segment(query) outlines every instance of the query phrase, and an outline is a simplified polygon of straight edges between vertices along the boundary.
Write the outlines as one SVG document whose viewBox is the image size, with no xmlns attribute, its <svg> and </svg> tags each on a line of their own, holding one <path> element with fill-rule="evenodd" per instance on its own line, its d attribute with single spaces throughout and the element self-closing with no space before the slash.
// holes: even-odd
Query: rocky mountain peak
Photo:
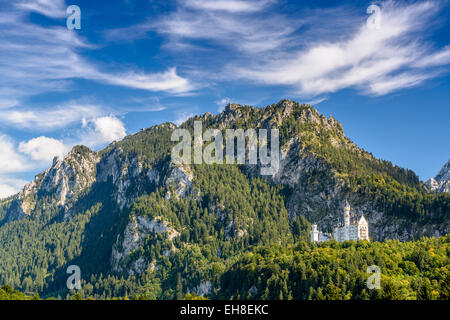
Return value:
<svg viewBox="0 0 450 320">
<path fill-rule="evenodd" d="M 229 103 L 228 103 L 225 108 L 224 111 L 226 113 L 233 112 L 231 111 L 236 110 L 243 106 L 239 104 Z"/>
<path fill-rule="evenodd" d="M 171 262 L 186 261 L 176 267 L 187 275 L 194 274 L 196 279 L 181 278 L 182 284 L 190 282 L 187 290 L 198 292 L 212 292 L 211 278 L 197 275 L 198 269 L 190 269 L 189 255 L 201 263 L 214 265 L 218 257 L 224 266 L 227 262 L 227 248 L 243 248 L 254 241 L 255 246 L 270 243 L 282 245 L 309 239 L 310 223 L 319 223 L 323 231 L 330 232 L 340 222 L 348 200 L 354 217 L 364 216 L 367 221 L 371 240 L 397 239 L 405 241 L 425 236 L 443 236 L 449 231 L 447 194 L 436 194 L 424 189 L 415 175 L 375 158 L 345 137 L 341 124 L 332 117 L 326 117 L 311 106 L 287 99 L 263 108 L 229 104 L 226 110 L 218 115 L 207 114 L 190 118 L 180 127 L 190 129 L 194 121 L 203 120 L 203 130 L 241 128 L 269 129 L 278 126 L 280 133 L 280 154 L 279 169 L 271 176 L 261 176 L 260 165 L 200 165 L 178 164 L 171 161 L 171 132 L 178 127 L 169 122 L 143 129 L 97 152 L 83 146 L 76 146 L 63 158 L 55 157 L 50 168 L 41 173 L 18 194 L 0 205 L 0 232 L 6 240 L 0 246 L 0 255 L 14 269 L 17 261 L 44 259 L 67 259 L 39 270 L 41 279 L 49 279 L 62 269 L 60 265 L 76 263 L 84 270 L 111 275 L 141 276 L 170 274 Z M 448 181 L 450 165 L 448 161 L 434 181 L 438 187 L 441 182 Z M 21 230 L 20 239 L 12 250 L 7 249 L 11 240 L 18 238 L 15 230 Z M 23 265 L 22 282 L 28 281 L 29 265 Z M 37 252 L 34 243 L 40 239 L 45 240 Z M 22 219 L 19 229 L 9 222 Z M 208 254 L 213 260 L 202 254 L 205 247 L 211 248 Z M 22 239 L 27 239 L 32 245 L 23 245 Z"/>
<path fill-rule="evenodd" d="M 37 195 L 51 194 L 56 196 L 46 205 L 56 207 L 60 206 L 68 208 L 73 201 L 77 199 L 79 195 L 95 182 L 96 170 L 96 166 L 100 159 L 96 152 L 94 152 L 85 146 L 75 146 L 62 160 L 59 156 L 54 158 L 51 166 L 43 172 L 36 176 L 35 180 L 25 185 L 23 189 L 18 194 L 13 207 L 14 209 L 9 216 L 8 220 L 16 220 L 33 214 L 38 199 Z"/>
<path fill-rule="evenodd" d="M 437 182 L 449 181 L 450 179 L 450 158 L 440 171 L 435 178 Z"/>
<path fill-rule="evenodd" d="M 431 178 L 424 183 L 429 186 L 432 191 L 441 192 L 450 192 L 450 158 L 447 162 L 439 172 L 436 176 L 435 178 Z"/>
<path fill-rule="evenodd" d="M 224 111 L 215 117 L 219 128 L 222 129 L 230 126 L 237 121 L 244 122 L 248 125 L 250 125 L 249 121 L 253 122 L 251 126 L 265 128 L 281 127 L 286 120 L 292 121 L 293 116 L 297 122 L 314 125 L 330 131 L 334 131 L 340 136 L 344 137 L 344 132 L 341 123 L 336 120 L 331 116 L 328 118 L 313 107 L 307 104 L 303 104 L 287 99 L 281 99 L 278 103 L 262 108 L 260 108 L 231 103 L 227 105 Z M 200 117 L 204 120 L 208 119 L 212 115 Z"/>
<path fill-rule="evenodd" d="M 82 157 L 85 156 L 91 155 L 96 153 L 86 146 L 82 145 L 76 145 L 78 146 L 74 146 L 67 156 L 73 157 L 82 156 Z"/>
</svg>

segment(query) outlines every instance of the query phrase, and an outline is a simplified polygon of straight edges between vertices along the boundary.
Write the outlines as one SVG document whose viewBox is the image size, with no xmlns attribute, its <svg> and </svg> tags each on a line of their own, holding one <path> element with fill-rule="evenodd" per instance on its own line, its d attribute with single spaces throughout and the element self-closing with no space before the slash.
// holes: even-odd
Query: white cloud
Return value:
<svg viewBox="0 0 450 320">
<path fill-rule="evenodd" d="M 174 121 L 174 123 L 178 126 L 180 125 L 190 118 L 194 116 L 193 113 L 181 112 L 178 116 Z"/>
<path fill-rule="evenodd" d="M 347 11 L 344 7 L 306 12 L 281 13 L 273 5 L 277 0 L 188 0 L 177 2 L 177 10 L 157 18 L 153 17 L 145 22 L 125 28 L 112 30 L 108 34 L 110 39 L 134 39 L 145 36 L 150 32 L 156 32 L 166 37 L 165 47 L 180 52 L 189 60 L 189 76 L 209 83 L 213 80 L 232 81 L 243 80 L 271 85 L 282 85 L 292 87 L 297 95 L 314 96 L 338 91 L 345 88 L 359 88 L 362 92 L 376 95 L 407 87 L 415 86 L 440 74 L 427 69 L 450 64 L 450 48 L 432 50 L 433 46 L 423 39 L 424 32 L 441 6 L 436 0 L 407 3 L 390 1 L 382 2 L 382 20 L 381 29 L 368 29 L 365 22 L 368 17 L 362 9 L 358 16 L 340 14 Z M 32 11 L 56 18 L 65 6 L 64 1 L 35 0 L 19 2 L 16 6 L 22 10 L 0 13 L 0 27 L 2 31 L 0 59 L 0 73 L 5 75 L 0 81 L 0 86 L 16 92 L 15 100 L 22 96 L 50 90 L 66 90 L 70 85 L 69 80 L 79 78 L 97 81 L 102 83 L 150 91 L 160 91 L 172 94 L 188 94 L 196 89 L 189 79 L 179 74 L 176 67 L 154 72 L 124 71 L 106 72 L 81 56 L 78 49 L 93 47 L 79 36 L 63 27 L 40 27 L 27 20 L 24 12 Z M 219 54 L 202 54 L 202 60 L 210 60 L 211 66 L 196 60 L 189 52 L 199 48 L 209 50 L 220 50 Z M 0 92 L 0 101 L 8 97 Z"/>
<path fill-rule="evenodd" d="M 26 182 L 27 181 L 10 176 L 14 174 L 23 173 L 42 166 L 42 161 L 46 161 L 50 160 L 50 155 L 60 155 L 63 148 L 62 142 L 49 138 L 43 137 L 36 138 L 20 144 L 18 150 L 31 157 L 27 157 L 17 152 L 16 147 L 11 138 L 5 135 L 0 135 L 0 199 L 7 197 L 16 193 L 23 187 Z"/>
<path fill-rule="evenodd" d="M 218 11 L 224 11 L 236 13 L 243 12 L 252 12 L 259 11 L 266 7 L 269 1 L 252 1 L 230 0 L 188 0 L 181 2 L 187 7 L 203 10 Z"/>
<path fill-rule="evenodd" d="M 15 145 L 11 139 L 4 135 L 0 135 L 0 176 L 0 198 L 9 196 L 17 192 L 25 183 L 25 181 L 8 176 L 10 175 L 28 171 L 34 169 L 40 168 L 45 165 L 49 165 L 55 156 L 64 157 L 70 150 L 73 146 L 81 144 L 94 148 L 111 142 L 120 140 L 124 138 L 126 134 L 126 130 L 123 123 L 117 118 L 113 116 L 106 116 L 87 119 L 84 118 L 79 120 L 82 124 L 82 128 L 77 132 L 78 136 L 67 137 L 64 141 L 44 136 L 40 136 L 20 143 L 16 151 Z"/>
<path fill-rule="evenodd" d="M 150 72 L 138 72 L 134 70 L 126 70 L 119 65 L 116 70 L 105 71 L 103 67 L 83 57 L 80 52 L 96 48 L 76 32 L 67 29 L 64 24 L 57 26 L 41 26 L 32 22 L 28 17 L 29 11 L 37 12 L 52 17 L 58 17 L 61 8 L 65 8 L 64 1 L 55 2 L 48 0 L 42 1 L 22 1 L 12 8 L 5 4 L 0 13 L 0 48 L 0 75 L 0 101 L 7 99 L 20 101 L 25 97 L 43 92 L 69 90 L 74 79 L 83 79 L 95 81 L 106 84 L 150 91 L 156 91 L 180 94 L 192 90 L 193 86 L 173 68 L 168 68 L 162 71 Z"/>
<path fill-rule="evenodd" d="M 104 112 L 101 107 L 93 105 L 85 105 L 73 103 L 69 103 L 69 104 L 56 107 L 52 109 L 14 109 L 0 110 L 0 122 L 22 128 L 38 130 L 45 130 L 49 131 L 61 128 L 73 123 L 79 122 L 83 118 L 91 118 L 100 116 Z"/>
<path fill-rule="evenodd" d="M 424 57 L 420 60 L 419 60 L 415 66 L 416 67 L 421 68 L 439 66 L 450 64 L 450 45 L 449 45 L 442 49 L 442 50 L 430 55 Z"/>
<path fill-rule="evenodd" d="M 383 95 L 399 89 L 408 88 L 416 86 L 425 81 L 436 76 L 433 74 L 423 74 L 405 73 L 400 75 L 390 76 L 385 76 L 379 79 L 377 79 L 369 83 L 369 91 L 375 94 L 379 95 Z"/>
<path fill-rule="evenodd" d="M 216 103 L 218 107 L 218 111 L 221 112 L 222 112 L 227 104 L 231 102 L 231 99 L 229 98 L 223 98 L 217 101 L 216 102 Z"/>
<path fill-rule="evenodd" d="M 47 137 L 42 136 L 37 138 L 34 138 L 26 142 L 20 142 L 18 150 L 21 152 L 30 156 L 32 160 L 40 161 L 44 161 L 50 163 L 56 155 L 62 159 L 68 151 L 68 148 L 62 141 Z"/>
<path fill-rule="evenodd" d="M 19 101 L 15 99 L 11 99 L 3 98 L 5 99 L 0 99 L 0 109 L 7 109 L 15 106 L 18 105 Z"/>
<path fill-rule="evenodd" d="M 66 137 L 64 141 L 48 137 L 41 136 L 25 141 L 21 142 L 16 150 L 14 143 L 10 138 L 4 135 L 0 135 L 0 176 L 0 198 L 9 196 L 17 192 L 26 182 L 9 176 L 10 175 L 28 171 L 39 168 L 45 165 L 49 165 L 55 156 L 64 157 L 70 150 L 73 146 L 81 144 L 93 148 L 98 147 L 111 142 L 120 140 L 124 138 L 126 134 L 126 130 L 124 125 L 121 120 L 113 116 L 105 116 L 87 119 L 85 118 L 79 120 L 83 127 L 77 132 L 77 136 Z"/>
<path fill-rule="evenodd" d="M 15 149 L 14 145 L 10 138 L 4 135 L 0 135 L 0 174 L 16 172 L 23 172 L 30 168 L 30 166 L 24 157 L 17 153 Z"/>
<path fill-rule="evenodd" d="M 0 199 L 7 197 L 16 193 L 26 182 L 20 179 L 12 178 L 7 176 L 8 174 L 15 173 L 15 174 L 29 170 L 32 167 L 25 157 L 21 156 L 16 150 L 13 141 L 9 137 L 4 135 L 0 135 Z"/>
<path fill-rule="evenodd" d="M 429 22 L 438 11 L 439 5 L 432 1 L 402 5 L 392 1 L 383 2 L 381 29 L 368 28 L 365 21 L 357 32 L 337 41 L 316 41 L 308 47 L 298 51 L 290 52 L 271 61 L 258 61 L 252 66 L 237 65 L 230 67 L 229 73 L 239 77 L 267 84 L 285 85 L 294 87 L 300 93 L 309 96 L 314 96 L 338 91 L 345 88 L 356 87 L 367 93 L 377 95 L 386 94 L 398 89 L 415 86 L 430 78 L 434 77 L 438 74 L 423 67 L 444 65 L 450 63 L 448 46 L 441 51 L 433 52 L 426 43 L 417 36 L 417 32 L 424 30 Z"/>
<path fill-rule="evenodd" d="M 302 24 L 299 22 L 293 22 L 275 13 L 268 15 L 263 18 L 258 15 L 238 15 L 225 12 L 217 13 L 213 13 L 206 11 L 191 11 L 182 9 L 155 24 L 155 28 L 159 33 L 169 35 L 172 42 L 182 42 L 186 40 L 191 40 L 200 39 L 213 41 L 219 44 L 223 44 L 237 50 L 252 54 L 259 54 L 285 46 L 289 46 L 290 34 Z"/>
<path fill-rule="evenodd" d="M 27 183 L 27 181 L 19 179 L 14 179 L 2 176 L 0 176 L 0 199 L 3 199 L 15 194 Z"/>
<path fill-rule="evenodd" d="M 101 146 L 106 143 L 110 143 L 114 141 L 118 141 L 122 139 L 126 136 L 126 130 L 123 122 L 119 119 L 113 116 L 108 116 L 104 117 L 101 117 L 89 120 L 83 119 L 83 129 L 79 132 L 79 136 L 76 144 L 82 144 L 91 147 Z M 72 143 L 73 145 L 76 143 Z"/>
<path fill-rule="evenodd" d="M 274 11 L 269 14 L 263 10 L 268 8 L 273 1 L 253 1 L 249 0 L 229 1 L 220 1 L 193 0 L 189 1 L 178 1 L 177 10 L 156 20 L 150 19 L 142 23 L 128 27 L 111 30 L 106 34 L 109 39 L 128 41 L 132 39 L 143 38 L 151 31 L 155 31 L 170 38 L 166 47 L 183 51 L 187 48 L 198 48 L 197 44 L 186 42 L 192 40 L 205 40 L 250 54 L 259 54 L 282 47 L 290 47 L 291 34 L 304 23 L 299 20 L 295 21 Z M 227 56 L 229 60 L 233 56 Z"/>
<path fill-rule="evenodd" d="M 381 29 L 370 29 L 366 23 L 369 16 L 365 11 L 348 6 L 312 10 L 306 9 L 302 12 L 282 13 L 272 6 L 276 1 L 221 1 L 191 0 L 179 1 L 176 10 L 157 19 L 153 19 L 127 28 L 112 30 L 109 34 L 111 38 L 132 39 L 143 37 L 149 32 L 155 31 L 168 39 L 164 47 L 182 53 L 191 65 L 196 63 L 195 50 L 221 50 L 210 55 L 202 51 L 202 61 L 198 61 L 198 69 L 205 71 L 192 73 L 193 77 L 215 81 L 246 81 L 269 85 L 281 85 L 290 87 L 292 94 L 310 99 L 348 88 L 355 88 L 363 93 L 371 95 L 383 95 L 399 89 L 416 86 L 443 73 L 432 69 L 450 64 L 450 48 L 436 49 L 426 38 L 429 29 L 443 4 L 433 0 L 410 3 L 390 0 L 376 3 L 382 7 Z M 211 57 L 210 65 L 205 62 Z"/>
<path fill-rule="evenodd" d="M 98 79 L 111 84 L 152 91 L 163 91 L 176 94 L 182 94 L 191 91 L 193 87 L 188 80 L 179 76 L 176 71 L 176 68 L 170 68 L 169 70 L 159 73 L 149 74 L 130 72 L 125 74 L 115 75 L 99 73 L 91 75 L 93 79 Z"/>
<path fill-rule="evenodd" d="M 327 99 L 326 97 L 316 97 L 318 98 L 308 101 L 307 101 L 304 103 L 312 106 L 315 106 L 323 102 L 324 101 L 328 100 Z"/>
<path fill-rule="evenodd" d="M 53 18 L 61 18 L 66 16 L 66 10 L 67 6 L 65 4 L 64 0 L 26 0 L 24 1 L 19 1 L 15 4 L 18 8 L 39 13 L 40 14 Z"/>
<path fill-rule="evenodd" d="M 93 120 L 95 127 L 95 131 L 99 132 L 105 142 L 110 142 L 117 141 L 123 139 L 126 135 L 126 131 L 124 126 L 122 122 L 118 119 L 114 117 L 102 117 Z"/>
</svg>

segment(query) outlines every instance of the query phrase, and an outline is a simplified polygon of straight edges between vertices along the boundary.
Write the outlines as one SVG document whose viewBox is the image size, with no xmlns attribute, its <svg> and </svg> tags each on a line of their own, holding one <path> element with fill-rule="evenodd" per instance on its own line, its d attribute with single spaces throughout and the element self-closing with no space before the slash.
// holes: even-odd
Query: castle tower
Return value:
<svg viewBox="0 0 450 320">
<path fill-rule="evenodd" d="M 339 224 L 335 229 L 334 227 L 333 237 L 339 242 L 350 240 L 358 241 L 359 240 L 369 240 L 369 225 L 363 214 L 358 221 L 351 222 L 351 213 L 350 215 L 351 208 L 348 202 L 346 201 L 343 214 L 344 224 Z M 321 234 L 319 233 L 319 239 Z"/>
<path fill-rule="evenodd" d="M 369 240 L 369 232 L 368 223 L 364 216 L 365 215 L 362 215 L 358 223 L 358 239 L 361 240 Z"/>
<path fill-rule="evenodd" d="M 344 224 L 345 226 L 349 226 L 350 224 L 350 210 L 351 208 L 348 202 L 346 200 L 346 204 L 344 210 Z"/>
<path fill-rule="evenodd" d="M 319 240 L 319 232 L 317 226 L 317 224 L 312 224 L 311 235 L 311 242 L 318 242 Z"/>
</svg>

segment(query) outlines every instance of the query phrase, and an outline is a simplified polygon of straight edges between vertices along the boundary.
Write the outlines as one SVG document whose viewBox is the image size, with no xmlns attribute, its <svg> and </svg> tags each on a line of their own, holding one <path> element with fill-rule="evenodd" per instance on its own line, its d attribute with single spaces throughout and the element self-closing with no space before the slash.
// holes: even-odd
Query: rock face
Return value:
<svg viewBox="0 0 450 320">
<path fill-rule="evenodd" d="M 105 183 L 109 181 L 109 178 L 115 189 L 111 196 L 121 210 L 133 203 L 136 198 L 144 193 L 145 186 L 148 179 L 144 173 L 143 164 L 135 156 L 129 157 L 125 156 L 123 150 L 120 148 L 113 148 L 110 152 L 104 155 L 99 163 L 98 168 L 99 173 L 96 181 Z"/>
<path fill-rule="evenodd" d="M 289 186 L 292 190 L 292 194 L 287 200 L 287 208 L 291 218 L 300 215 L 306 216 L 311 223 L 319 223 L 330 231 L 335 227 L 342 216 L 344 206 L 347 199 L 352 205 L 352 214 L 363 215 L 367 218 L 369 225 L 369 235 L 371 239 L 378 241 L 386 239 L 397 239 L 404 241 L 425 236 L 441 236 L 446 235 L 450 227 L 448 222 L 439 225 L 433 224 L 420 226 L 407 220 L 398 219 L 394 222 L 377 209 L 376 204 L 349 191 L 348 187 L 338 177 L 333 168 L 323 160 L 303 149 L 297 138 L 292 138 L 281 147 L 281 160 L 279 172 L 271 178 L 274 183 L 279 183 Z M 310 172 L 321 175 L 320 184 L 313 184 L 309 183 Z M 352 148 L 356 147 L 351 143 L 350 145 L 341 147 Z M 442 169 L 439 176 L 445 177 Z M 440 187 L 445 189 L 445 183 Z"/>
<path fill-rule="evenodd" d="M 192 200 L 200 202 L 202 191 L 195 185 L 196 169 L 194 165 L 176 164 L 170 161 L 169 153 L 159 152 L 163 145 L 168 148 L 171 133 L 176 127 L 172 124 L 162 124 L 142 131 L 108 147 L 100 152 L 94 152 L 83 146 L 76 147 L 63 159 L 55 158 L 51 167 L 39 175 L 16 196 L 6 214 L 6 222 L 22 219 L 51 208 L 61 210 L 62 220 L 69 220 L 77 214 L 73 204 L 94 189 L 102 196 L 109 207 L 107 214 L 114 210 L 119 211 L 120 221 L 113 220 L 113 224 L 120 225 L 111 236 L 111 240 L 107 246 L 108 256 L 105 260 L 110 262 L 111 271 L 131 275 L 141 274 L 146 268 L 158 269 L 157 262 L 138 254 L 150 236 L 162 237 L 170 243 L 163 255 L 170 256 L 176 250 L 172 241 L 184 231 L 179 226 L 177 230 L 161 217 L 140 216 L 134 214 L 130 208 L 139 196 L 151 194 L 157 190 L 163 190 L 162 196 L 166 201 Z M 449 222 L 420 225 L 405 218 L 394 219 L 385 215 L 373 201 L 351 190 L 341 177 L 335 165 L 310 148 L 313 143 L 321 147 L 335 150 L 345 150 L 346 154 L 357 155 L 374 166 L 379 165 L 379 161 L 346 138 L 341 124 L 332 117 L 326 117 L 310 106 L 301 106 L 292 101 L 284 100 L 277 104 L 260 109 L 231 104 L 219 115 L 206 114 L 198 118 L 212 127 L 221 129 L 248 126 L 252 128 L 280 128 L 280 166 L 276 173 L 266 178 L 273 184 L 282 185 L 289 191 L 283 198 L 291 220 L 304 215 L 311 223 L 318 223 L 331 231 L 341 217 L 345 202 L 349 201 L 352 206 L 353 213 L 364 214 L 368 221 L 370 238 L 375 240 L 394 239 L 407 240 L 424 235 L 437 236 L 446 234 L 449 229 Z M 247 234 L 246 227 L 237 226 L 234 220 L 226 220 L 227 213 L 221 204 L 211 202 L 207 211 L 213 213 L 222 224 L 226 240 L 238 240 Z M 450 188 L 450 160 L 435 178 L 428 182 L 431 189 L 440 192 L 448 192 Z M 190 290 L 203 295 L 211 292 L 212 284 L 207 278 Z M 248 177 L 260 177 L 260 165 L 243 165 L 243 169 Z"/>
<path fill-rule="evenodd" d="M 192 292 L 199 296 L 206 296 L 210 294 L 211 294 L 213 288 L 212 285 L 211 281 L 207 280 L 208 281 L 203 281 L 196 287 L 192 290 L 188 290 L 188 292 Z"/>
<path fill-rule="evenodd" d="M 51 195 L 51 200 L 46 203 L 47 206 L 54 207 L 60 207 L 68 211 L 73 203 L 96 181 L 96 166 L 100 159 L 99 156 L 88 148 L 83 146 L 76 146 L 72 150 L 63 160 L 58 157 L 54 158 L 52 166 L 37 176 L 34 181 L 26 185 L 14 201 L 13 208 L 8 217 L 8 222 L 33 215 L 36 204 L 40 197 L 47 195 Z"/>
<path fill-rule="evenodd" d="M 430 188 L 433 191 L 441 193 L 442 192 L 450 192 L 450 158 L 449 160 L 443 167 L 439 172 L 435 178 L 432 178 L 426 181 L 426 183 Z"/>
<path fill-rule="evenodd" d="M 165 235 L 170 241 L 179 235 L 179 232 L 173 228 L 171 228 L 167 222 L 163 221 L 161 217 L 157 217 L 153 218 L 149 217 L 136 216 L 132 215 L 127 225 L 123 234 L 118 236 L 112 250 L 111 263 L 112 270 L 116 272 L 123 272 L 125 269 L 129 275 L 139 274 L 143 272 L 148 265 L 155 265 L 145 261 L 144 257 L 141 256 L 134 260 L 130 258 L 130 254 L 131 254 L 142 246 L 148 235 L 156 233 Z"/>
<path fill-rule="evenodd" d="M 169 166 L 168 174 L 164 182 L 164 186 L 174 187 L 175 196 L 180 197 L 185 196 L 190 190 L 194 176 L 192 170 L 186 165 L 176 164 L 171 162 Z M 167 192 L 166 198 L 168 199 L 172 196 L 171 192 Z"/>
</svg>

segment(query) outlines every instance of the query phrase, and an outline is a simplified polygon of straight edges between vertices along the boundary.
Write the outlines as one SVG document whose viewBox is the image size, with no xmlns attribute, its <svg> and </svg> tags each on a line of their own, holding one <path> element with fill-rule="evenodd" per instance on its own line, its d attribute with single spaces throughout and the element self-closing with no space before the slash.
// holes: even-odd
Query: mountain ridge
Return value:
<svg viewBox="0 0 450 320">
<path fill-rule="evenodd" d="M 407 241 L 425 236 L 444 236 L 450 229 L 448 215 L 450 204 L 448 193 L 437 194 L 429 191 L 412 171 L 393 166 L 390 162 L 377 159 L 346 137 L 342 125 L 331 116 L 327 118 L 312 107 L 283 99 L 278 103 L 262 108 L 231 104 L 219 115 L 206 114 L 192 117 L 179 126 L 169 123 L 153 126 L 126 137 L 97 152 L 78 145 L 63 159 L 55 159 L 51 167 L 40 174 L 19 193 L 0 205 L 0 254 L 6 258 L 0 262 L 0 280 L 27 289 L 58 291 L 64 283 L 66 263 L 79 264 L 86 273 L 101 282 L 99 274 L 108 275 L 109 282 L 114 276 L 141 277 L 159 276 L 168 295 L 179 273 L 187 291 L 209 295 L 217 284 L 206 265 L 222 269 L 229 265 L 235 255 L 250 248 L 273 244 L 289 245 L 309 240 L 310 223 L 318 223 L 329 231 L 338 223 L 346 201 L 351 203 L 353 213 L 363 213 L 369 223 L 369 234 L 372 240 L 397 239 Z M 178 164 L 171 161 L 172 133 L 178 127 L 192 132 L 194 121 L 202 120 L 204 129 L 263 128 L 278 127 L 280 134 L 280 170 L 272 176 L 260 177 L 260 165 L 196 165 Z M 193 257 L 206 266 L 194 270 L 182 261 Z M 175 264 L 178 268 L 175 274 L 169 272 Z M 26 261 L 34 261 L 37 255 L 41 263 Z M 30 285 L 29 276 L 36 281 Z M 17 254 L 22 257 L 17 265 Z M 51 275 L 48 279 L 42 273 Z"/>
<path fill-rule="evenodd" d="M 67 195 L 76 198 L 77 194 L 91 185 L 97 180 L 104 182 L 111 176 L 114 184 L 118 183 L 116 197 L 117 203 L 121 209 L 130 204 L 132 200 L 127 199 L 126 192 L 130 182 L 120 180 L 120 175 L 131 173 L 131 177 L 135 177 L 142 173 L 146 165 L 151 167 L 163 157 L 167 158 L 170 153 L 170 148 L 150 159 L 145 158 L 145 154 L 129 158 L 124 154 L 121 146 L 134 139 L 139 141 L 139 136 L 179 128 L 189 128 L 193 121 L 200 120 L 206 123 L 206 127 L 222 130 L 226 128 L 238 128 L 248 129 L 249 124 L 256 124 L 254 128 L 271 128 L 275 126 L 281 130 L 280 138 L 282 170 L 270 178 L 272 181 L 294 188 L 311 169 L 318 170 L 328 176 L 327 170 L 333 173 L 327 178 L 335 183 L 333 188 L 342 183 L 342 178 L 351 179 L 352 175 L 356 176 L 358 168 L 353 166 L 340 168 L 326 158 L 327 153 L 318 149 L 327 142 L 332 148 L 343 150 L 347 153 L 354 153 L 358 160 L 369 162 L 371 166 L 378 167 L 391 163 L 384 160 L 377 159 L 371 154 L 360 148 L 349 139 L 345 135 L 342 125 L 331 116 L 327 118 L 311 106 L 299 104 L 289 100 L 282 100 L 277 104 L 271 105 L 264 108 L 258 108 L 229 103 L 223 112 L 217 115 L 208 113 L 190 118 L 178 127 L 170 122 L 144 129 L 137 133 L 127 136 L 124 140 L 110 144 L 105 149 L 95 152 L 84 146 L 76 146 L 63 160 L 59 159 L 54 160 L 53 165 L 42 173 L 36 176 L 36 180 L 26 185 L 13 202 L 19 200 L 20 204 L 17 211 L 9 217 L 9 221 L 31 214 L 34 203 L 28 200 L 30 194 L 43 191 L 36 189 L 36 185 L 42 182 L 44 191 L 50 192 L 49 187 L 45 185 L 48 175 L 57 175 L 52 183 L 57 184 L 62 177 L 67 179 L 57 186 L 60 199 L 55 203 L 65 205 Z M 405 175 L 410 175 L 415 185 L 420 186 L 419 180 L 413 172 L 394 166 L 392 172 L 400 171 L 394 177 Z M 150 183 L 160 182 L 162 172 L 147 170 Z M 83 183 L 75 181 L 74 186 L 80 187 L 76 190 L 69 187 L 70 175 L 87 180 Z M 289 123 L 293 117 L 296 122 L 308 128 L 298 130 L 298 135 Z M 90 159 L 83 164 L 76 161 L 73 155 L 89 155 Z M 246 171 L 257 177 L 257 166 L 246 165 Z M 58 170 L 62 164 L 69 172 L 62 172 Z M 128 161 L 124 164 L 118 164 L 123 156 Z M 136 191 L 133 199 L 138 197 L 143 192 Z M 320 140 L 322 135 L 327 135 L 325 143 Z M 175 167 L 169 166 L 162 171 L 166 172 L 171 167 L 171 173 Z M 177 172 L 184 174 L 184 169 L 177 168 Z M 334 221 L 325 222 L 330 228 Z M 293 210 L 298 210 L 295 204 L 291 204 Z M 338 204 L 335 209 L 342 208 L 343 204 Z M 71 163 L 76 166 L 75 170 L 71 169 Z M 166 142 L 168 142 L 168 132 L 166 132 Z M 83 169 L 86 164 L 89 168 Z M 179 182 L 180 176 L 175 180 Z M 153 145 L 153 150 L 158 149 Z M 98 170 L 99 176 L 95 177 Z M 83 157 L 79 158 L 84 161 Z"/>
<path fill-rule="evenodd" d="M 432 191 L 439 192 L 450 192 L 450 159 L 449 159 L 446 164 L 445 164 L 434 178 L 431 178 L 424 183 L 428 186 L 429 186 Z"/>
</svg>

